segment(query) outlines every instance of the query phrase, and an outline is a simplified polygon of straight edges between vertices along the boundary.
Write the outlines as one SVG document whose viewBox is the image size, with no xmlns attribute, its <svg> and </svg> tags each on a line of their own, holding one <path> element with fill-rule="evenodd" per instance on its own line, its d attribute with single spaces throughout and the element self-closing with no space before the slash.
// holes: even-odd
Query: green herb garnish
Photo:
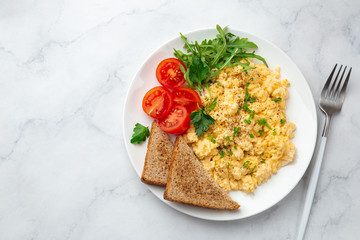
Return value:
<svg viewBox="0 0 360 240">
<path fill-rule="evenodd" d="M 214 109 L 216 105 L 217 101 L 217 97 L 215 97 L 210 106 L 211 107 L 208 107 L 205 109 L 209 111 Z"/>
<path fill-rule="evenodd" d="M 254 135 L 253 134 L 249 134 L 250 137 L 253 138 L 254 138 Z"/>
<path fill-rule="evenodd" d="M 217 83 L 218 86 L 221 86 L 221 83 Z"/>
<path fill-rule="evenodd" d="M 253 112 L 249 115 L 249 119 L 250 119 L 254 118 L 255 112 L 256 111 L 251 111 Z"/>
<path fill-rule="evenodd" d="M 194 125 L 196 134 L 199 137 L 204 134 L 204 132 L 208 130 L 210 125 L 214 125 L 215 121 L 207 112 L 199 107 L 198 106 L 199 110 L 198 111 L 194 111 L 190 114 L 191 124 L 192 125 Z"/>
<path fill-rule="evenodd" d="M 220 158 L 223 158 L 225 154 L 226 153 L 220 150 L 219 152 L 220 156 Z"/>
<path fill-rule="evenodd" d="M 242 107 L 242 109 L 247 110 L 245 109 L 249 109 L 247 108 L 251 105 L 248 103 L 244 103 Z"/>
<path fill-rule="evenodd" d="M 229 161 L 227 164 L 227 169 L 229 169 L 230 165 Z"/>
<path fill-rule="evenodd" d="M 259 132 L 259 136 L 262 136 L 264 134 L 264 130 L 259 130 L 258 134 Z"/>
<path fill-rule="evenodd" d="M 252 172 L 253 174 L 253 172 L 257 166 L 256 164 L 253 168 L 249 169 L 251 174 Z"/>
<path fill-rule="evenodd" d="M 225 139 L 231 142 L 233 142 L 232 138 L 231 140 L 230 137 L 231 136 L 227 136 L 226 138 L 225 136 Z"/>
<path fill-rule="evenodd" d="M 239 127 L 235 127 L 234 130 L 234 137 L 236 137 L 237 136 L 239 131 Z"/>
<path fill-rule="evenodd" d="M 251 124 L 251 120 L 245 119 L 243 120 L 246 124 L 250 125 Z"/>
<path fill-rule="evenodd" d="M 273 102 L 277 102 L 283 100 L 281 99 L 283 98 L 279 97 L 271 100 L 275 101 Z"/>
<path fill-rule="evenodd" d="M 180 67 L 189 86 L 189 87 L 200 90 L 205 86 L 207 88 L 211 78 L 215 76 L 226 66 L 230 67 L 235 65 L 239 65 L 243 67 L 242 71 L 245 72 L 250 69 L 254 68 L 249 65 L 249 62 L 245 63 L 240 63 L 240 59 L 253 58 L 260 60 L 267 66 L 267 64 L 264 58 L 254 53 L 254 51 L 250 52 L 246 52 L 247 49 L 257 49 L 257 45 L 246 38 L 240 38 L 229 32 L 227 32 L 227 28 L 222 29 L 218 24 L 216 28 L 219 33 L 216 38 L 208 40 L 206 39 L 199 43 L 196 40 L 195 43 L 189 41 L 185 36 L 180 33 L 181 37 L 185 43 L 185 47 L 188 53 L 183 53 L 182 51 L 174 49 L 174 56 L 185 64 L 187 71 L 181 64 Z"/>
<path fill-rule="evenodd" d="M 249 95 L 248 90 L 249 89 L 245 88 L 245 97 L 244 101 L 248 101 L 250 98 L 250 93 Z"/>
<path fill-rule="evenodd" d="M 286 121 L 286 119 L 281 119 L 280 122 L 280 124 L 284 124 Z"/>
<path fill-rule="evenodd" d="M 139 144 L 144 141 L 146 140 L 146 138 L 150 136 L 150 133 L 149 128 L 142 125 L 138 123 L 136 123 L 134 128 L 133 130 L 133 134 L 131 139 L 130 142 L 134 144 Z"/>
<path fill-rule="evenodd" d="M 243 167 L 248 167 L 248 166 L 250 162 L 249 161 L 245 161 L 247 162 L 244 162 Z"/>
<path fill-rule="evenodd" d="M 272 130 L 272 129 L 269 124 L 268 124 L 266 119 L 260 119 L 262 120 L 258 120 L 258 124 L 261 126 L 264 125 L 270 129 Z"/>
<path fill-rule="evenodd" d="M 208 136 L 208 140 L 209 138 L 212 143 L 216 143 L 216 140 L 212 137 L 214 136 L 210 135 Z"/>
</svg>

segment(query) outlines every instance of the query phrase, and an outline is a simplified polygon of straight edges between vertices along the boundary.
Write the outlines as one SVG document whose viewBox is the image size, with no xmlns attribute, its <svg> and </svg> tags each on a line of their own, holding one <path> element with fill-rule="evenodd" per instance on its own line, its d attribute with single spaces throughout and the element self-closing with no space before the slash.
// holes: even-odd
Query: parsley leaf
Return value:
<svg viewBox="0 0 360 240">
<path fill-rule="evenodd" d="M 205 131 L 206 131 L 209 129 L 209 125 L 213 125 L 215 124 L 215 120 L 204 110 L 200 108 L 199 109 L 198 111 L 194 111 L 190 114 L 191 124 L 192 125 L 194 125 L 196 134 L 199 137 L 203 135 Z"/>
<path fill-rule="evenodd" d="M 277 102 L 283 100 L 281 99 L 283 98 L 279 97 L 271 100 L 275 101 L 273 102 Z"/>
<path fill-rule="evenodd" d="M 139 144 L 146 140 L 146 138 L 150 136 L 150 133 L 149 128 L 142 125 L 138 123 L 136 123 L 134 128 L 133 131 L 132 139 L 129 141 L 134 144 Z"/>
<path fill-rule="evenodd" d="M 280 122 L 280 124 L 284 124 L 286 121 L 286 119 L 281 119 Z"/>
</svg>

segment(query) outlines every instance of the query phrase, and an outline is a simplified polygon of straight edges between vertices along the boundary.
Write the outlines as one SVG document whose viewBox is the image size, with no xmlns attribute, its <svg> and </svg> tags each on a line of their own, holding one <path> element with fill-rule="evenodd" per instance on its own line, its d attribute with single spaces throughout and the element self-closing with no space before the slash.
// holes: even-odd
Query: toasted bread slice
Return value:
<svg viewBox="0 0 360 240">
<path fill-rule="evenodd" d="M 209 175 L 195 155 L 191 148 L 186 143 L 182 136 L 178 136 L 175 142 L 175 149 L 172 158 L 168 180 L 164 194 L 164 199 L 208 208 L 219 209 L 234 210 L 239 208 L 239 204 L 232 200 L 230 196 L 222 189 L 217 184 Z"/>
<path fill-rule="evenodd" d="M 155 120 L 152 124 L 150 136 L 148 143 L 147 154 L 146 152 L 145 162 L 142 174 L 141 180 L 145 183 L 165 186 L 167 183 L 168 175 L 171 161 L 171 157 L 174 149 L 174 144 L 169 138 L 169 137 L 164 131 L 160 129 L 156 121 Z"/>
</svg>

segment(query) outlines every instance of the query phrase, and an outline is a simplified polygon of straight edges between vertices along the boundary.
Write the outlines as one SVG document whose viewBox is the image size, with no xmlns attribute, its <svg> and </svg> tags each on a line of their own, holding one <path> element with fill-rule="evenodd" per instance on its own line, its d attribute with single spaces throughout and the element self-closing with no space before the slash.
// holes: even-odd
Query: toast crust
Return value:
<svg viewBox="0 0 360 240">
<path fill-rule="evenodd" d="M 173 153 L 174 145 L 171 141 L 168 136 L 164 131 L 160 129 L 156 121 L 153 121 L 150 135 L 148 143 L 144 166 L 141 178 L 142 182 L 149 184 L 164 186 L 167 184 L 168 175 L 170 166 L 172 153 Z"/>
<path fill-rule="evenodd" d="M 184 140 L 182 136 L 177 136 L 175 143 L 175 149 L 173 153 L 168 178 L 168 182 L 164 194 L 164 199 L 177 202 L 208 208 L 226 210 L 234 210 L 240 208 L 239 204 L 232 200 L 230 196 L 222 189 L 215 182 L 208 174 L 191 149 Z"/>
</svg>

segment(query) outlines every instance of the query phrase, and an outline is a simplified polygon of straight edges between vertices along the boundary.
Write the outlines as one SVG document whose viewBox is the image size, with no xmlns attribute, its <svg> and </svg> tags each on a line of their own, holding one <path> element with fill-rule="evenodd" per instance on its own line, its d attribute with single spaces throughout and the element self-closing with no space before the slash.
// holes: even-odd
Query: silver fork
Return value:
<svg viewBox="0 0 360 240">
<path fill-rule="evenodd" d="M 351 67 L 346 76 L 344 83 L 343 81 L 344 75 L 347 69 L 347 66 L 345 66 L 344 70 L 341 72 L 343 66 L 341 65 L 337 73 L 335 78 L 333 78 L 337 65 L 336 64 L 326 82 L 321 93 L 319 104 L 320 109 L 325 113 L 326 118 L 322 134 L 321 142 L 318 153 L 313 170 L 311 174 L 309 185 L 307 190 L 303 212 L 298 233 L 297 240 L 302 240 L 304 236 L 310 212 L 316 188 L 318 180 L 321 165 L 326 144 L 328 127 L 333 114 L 340 112 L 344 101 L 345 93 L 349 80 L 352 68 Z"/>
</svg>

